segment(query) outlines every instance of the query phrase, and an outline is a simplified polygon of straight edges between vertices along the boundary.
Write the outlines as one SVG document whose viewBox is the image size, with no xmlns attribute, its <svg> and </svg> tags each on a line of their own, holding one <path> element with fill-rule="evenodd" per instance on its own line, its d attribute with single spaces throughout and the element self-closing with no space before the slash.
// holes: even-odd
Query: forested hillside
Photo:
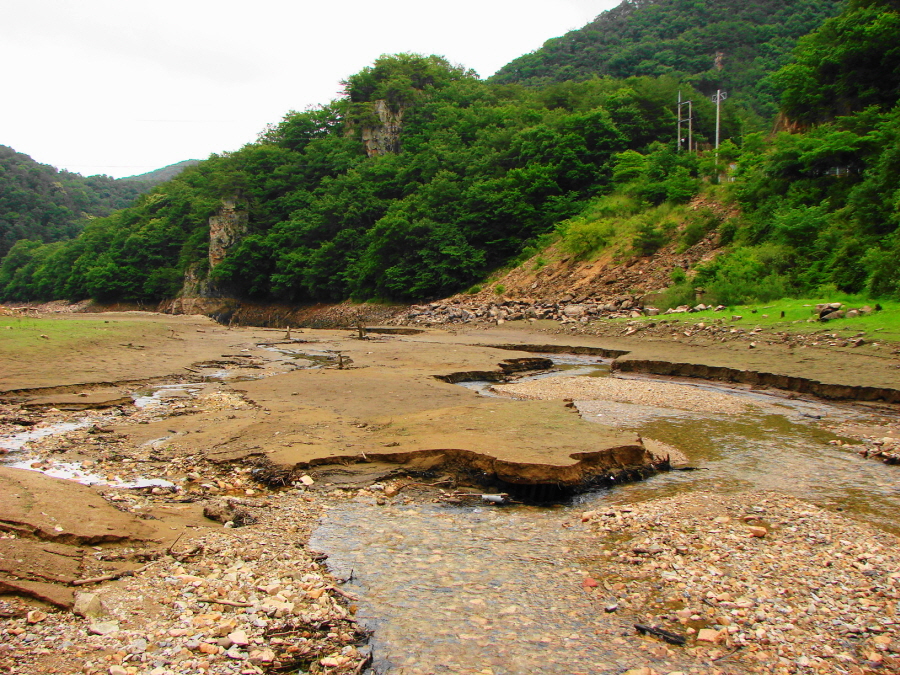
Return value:
<svg viewBox="0 0 900 675">
<path fill-rule="evenodd" d="M 173 178 L 189 167 L 197 165 L 201 160 L 190 159 L 173 164 L 149 172 L 137 175 L 120 178 L 119 180 L 125 182 L 136 181 L 156 185 Z"/>
<path fill-rule="evenodd" d="M 404 301 L 437 298 L 480 284 L 493 270 L 530 258 L 540 266 L 540 253 L 548 244 L 586 261 L 615 249 L 616 259 L 647 258 L 673 237 L 686 247 L 715 231 L 718 256 L 672 275 L 671 303 L 698 295 L 725 304 L 836 289 L 879 296 L 900 296 L 900 107 L 900 51 L 894 38 L 900 28 L 900 12 L 895 1 L 856 0 L 800 43 L 790 64 L 770 77 L 783 102 L 782 126 L 794 133 L 743 133 L 727 116 L 721 151 L 675 152 L 673 106 L 678 90 L 697 101 L 695 127 L 702 151 L 712 138 L 714 107 L 688 84 L 673 77 L 598 78 L 531 87 L 487 82 L 437 56 L 389 55 L 347 79 L 343 97 L 321 108 L 291 114 L 241 151 L 213 157 L 141 197 L 133 207 L 93 220 L 76 240 L 55 243 L 19 242 L 0 265 L 0 295 L 6 299 L 93 298 L 104 300 L 152 301 L 177 295 L 187 279 L 189 291 L 286 302 L 381 299 Z M 699 195 L 708 208 L 686 208 Z"/>
<path fill-rule="evenodd" d="M 140 182 L 122 183 L 108 176 L 93 176 L 85 178 L 79 174 L 58 170 L 51 166 L 37 163 L 30 157 L 5 146 L 0 146 L 0 256 L 4 256 L 17 240 L 28 239 L 50 242 L 73 237 L 80 231 L 83 220 L 89 217 L 104 216 L 131 204 L 138 195 L 148 190 L 153 185 Z"/>
<path fill-rule="evenodd" d="M 703 203 L 719 205 L 720 209 L 678 210 L 671 199 L 654 201 L 647 196 L 658 182 L 652 176 L 653 158 L 627 152 L 617 156 L 613 194 L 596 199 L 580 216 L 557 226 L 561 248 L 587 260 L 627 238 L 634 254 L 647 254 L 676 237 L 683 251 L 715 229 L 721 252 L 713 261 L 674 273 L 666 304 L 691 303 L 699 296 L 708 302 L 729 304 L 835 291 L 867 294 L 872 297 L 900 297 L 900 66 L 900 4 L 893 0 L 854 0 L 842 14 L 826 22 L 818 31 L 801 39 L 791 64 L 773 74 L 772 81 L 782 93 L 784 126 L 804 129 L 803 133 L 747 134 L 737 143 L 725 142 L 718 157 L 722 168 L 730 167 L 727 183 L 705 183 Z M 709 161 L 710 152 L 696 161 Z"/>
<path fill-rule="evenodd" d="M 179 291 L 185 274 L 211 282 L 217 293 L 296 302 L 356 298 L 417 299 L 451 293 L 472 284 L 569 216 L 579 212 L 591 197 L 608 190 L 614 154 L 630 149 L 645 151 L 653 141 L 672 138 L 670 102 L 675 100 L 678 82 L 667 79 L 604 80 L 539 89 L 492 85 L 440 58 L 400 55 L 383 58 L 346 81 L 346 96 L 320 109 L 290 114 L 255 143 L 227 155 L 213 157 L 142 197 L 134 207 L 91 222 L 77 241 L 50 245 L 23 242 L 10 253 L 0 270 L 0 283 L 6 297 L 88 297 L 147 301 L 170 296 Z M 246 215 L 247 229 L 220 264 L 210 271 L 208 222 L 226 199 Z M 697 134 L 712 135 L 712 105 L 708 103 Z M 696 182 L 676 161 L 661 169 Z"/>
<path fill-rule="evenodd" d="M 625 78 L 637 75 L 654 77 L 669 76 L 691 84 L 703 94 L 712 94 L 717 89 L 725 89 L 734 95 L 734 102 L 768 119 L 777 112 L 778 94 L 768 76 L 786 63 L 798 38 L 819 27 L 824 20 L 837 14 L 844 3 L 840 0 L 721 0 L 717 2 L 698 2 L 694 0 L 625 0 L 621 5 L 600 15 L 584 27 L 548 41 L 539 49 L 516 59 L 499 70 L 491 79 L 496 82 L 540 86 L 553 82 L 580 80 L 598 76 Z"/>
</svg>

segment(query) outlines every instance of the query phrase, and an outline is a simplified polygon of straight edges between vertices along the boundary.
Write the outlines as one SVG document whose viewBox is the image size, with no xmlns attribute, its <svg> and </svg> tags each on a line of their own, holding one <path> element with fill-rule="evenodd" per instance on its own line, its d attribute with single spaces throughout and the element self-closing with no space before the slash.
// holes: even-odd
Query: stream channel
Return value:
<svg viewBox="0 0 900 675">
<path fill-rule="evenodd" d="M 582 494 L 565 504 L 549 506 L 462 506 L 438 503 L 413 503 L 376 506 L 373 498 L 361 497 L 329 508 L 310 545 L 328 554 L 329 569 L 338 577 L 352 579 L 343 587 L 359 596 L 357 619 L 372 631 L 373 673 L 399 675 L 435 673 L 545 674 L 622 673 L 624 664 L 641 665 L 632 643 L 608 637 L 629 631 L 630 624 L 604 612 L 580 587 L 586 573 L 578 563 L 591 553 L 579 516 L 582 511 L 613 508 L 687 491 L 702 490 L 718 493 L 769 490 L 789 494 L 897 533 L 900 513 L 900 468 L 864 459 L 851 450 L 827 443 L 839 438 L 816 423 L 822 418 L 830 424 L 872 418 L 873 410 L 851 405 L 794 400 L 719 385 L 682 384 L 722 392 L 759 405 L 746 413 L 723 415 L 600 401 L 575 402 L 585 419 L 628 429 L 679 448 L 699 470 L 662 473 L 647 480 Z M 609 376 L 608 362 L 594 357 L 549 355 L 565 376 Z M 492 396 L 489 382 L 463 385 Z"/>
</svg>

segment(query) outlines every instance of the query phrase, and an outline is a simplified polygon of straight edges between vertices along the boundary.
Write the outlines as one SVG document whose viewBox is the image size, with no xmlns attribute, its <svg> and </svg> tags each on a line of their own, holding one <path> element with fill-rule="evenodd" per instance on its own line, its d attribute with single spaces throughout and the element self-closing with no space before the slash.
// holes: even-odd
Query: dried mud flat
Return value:
<svg viewBox="0 0 900 675">
<path fill-rule="evenodd" d="M 539 462 L 548 433 L 533 430 L 542 423 L 556 435 L 553 453 L 571 452 L 584 437 L 628 445 L 630 436 L 596 427 L 574 431 L 578 413 L 553 401 L 481 401 L 471 392 L 434 380 L 436 373 L 492 370 L 502 357 L 470 346 L 471 336 L 437 332 L 420 337 L 354 341 L 340 331 L 305 332 L 288 341 L 270 331 L 229 331 L 198 319 L 183 320 L 181 360 L 172 361 L 171 332 L 160 332 L 135 361 L 132 345 L 109 371 L 95 371 L 97 382 L 123 382 L 163 376 L 174 385 L 151 407 L 124 406 L 84 411 L 55 409 L 54 402 L 122 397 L 133 385 L 73 383 L 67 392 L 45 392 L 7 401 L 0 410 L 4 433 L 40 430 L 48 425 L 81 420 L 84 426 L 30 442 L 33 468 L 48 470 L 74 459 L 86 471 L 112 483 L 92 490 L 137 530 L 117 541 L 57 541 L 0 524 L 0 550 L 10 559 L 3 547 L 24 543 L 36 548 L 64 547 L 71 564 L 61 584 L 77 603 L 81 615 L 9 596 L 0 604 L 0 668 L 11 673 L 155 673 L 363 672 L 368 659 L 364 633 L 353 619 L 356 604 L 305 544 L 325 505 L 360 495 L 378 504 L 438 499 L 441 489 L 404 485 L 441 479 L 388 478 L 384 490 L 369 491 L 366 485 L 395 471 L 397 464 L 372 462 L 371 472 L 340 477 L 341 463 L 381 453 L 395 462 L 432 447 L 518 450 L 527 462 Z M 895 671 L 896 538 L 806 504 L 774 495 L 725 498 L 690 495 L 617 509 L 617 515 L 589 514 L 590 535 L 582 565 L 599 585 L 575 584 L 572 593 L 589 593 L 619 606 L 607 615 L 598 604 L 598 621 L 616 619 L 603 633 L 634 648 L 656 672 L 862 673 Z M 686 649 L 634 636 L 633 621 L 669 627 L 689 637 Z M 775 622 L 783 613 L 781 589 L 790 589 L 789 609 L 819 603 L 840 626 L 816 619 Z M 294 370 L 272 349 L 327 352 L 322 370 Z M 765 537 L 749 537 L 742 523 L 749 504 L 766 508 Z M 256 370 L 267 377 L 245 382 L 198 377 L 212 369 Z M 674 584 L 685 606 L 665 612 L 656 607 L 660 584 Z M 731 560 L 754 571 L 745 577 L 713 574 L 709 567 L 724 571 Z M 172 484 L 130 489 L 127 481 L 151 476 Z M 751 599 L 755 607 L 726 607 L 722 594 Z M 715 642 L 698 641 L 686 628 L 717 630 Z M 19 364 L 17 382 L 3 383 L 6 390 L 21 389 L 29 369 Z M 78 518 L 78 506 L 62 497 L 56 507 Z M 35 363 L 43 387 L 51 380 L 51 367 Z M 712 607 L 731 616 L 731 624 L 713 622 Z M 232 361 L 196 368 L 196 358 Z M 349 368 L 335 369 L 334 354 L 348 359 Z M 91 372 L 90 362 L 63 372 Z M 75 580 L 119 577 L 75 586 Z M 705 399 L 694 406 L 718 406 L 722 402 Z M 671 391 L 656 389 L 658 397 L 671 401 Z M 733 613 L 753 609 L 767 617 Z M 610 662 L 608 673 L 625 670 Z"/>
</svg>

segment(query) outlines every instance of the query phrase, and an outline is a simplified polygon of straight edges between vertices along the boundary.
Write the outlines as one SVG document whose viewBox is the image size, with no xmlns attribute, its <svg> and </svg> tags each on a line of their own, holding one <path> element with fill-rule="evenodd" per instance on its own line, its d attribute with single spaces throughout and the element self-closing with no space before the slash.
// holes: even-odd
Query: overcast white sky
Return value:
<svg viewBox="0 0 900 675">
<path fill-rule="evenodd" d="M 119 177 L 146 172 L 178 161 L 236 149 L 255 138 L 267 123 L 279 121 L 287 111 L 330 101 L 338 95 L 340 80 L 372 63 L 381 54 L 407 51 L 440 55 L 474 69 L 484 78 L 517 56 L 540 47 L 545 40 L 585 24 L 620 0 L 455 0 L 446 4 L 421 0 L 348 0 L 325 2 L 291 0 L 0 0 L 0 63 L 4 63 L 0 101 L 0 142 L 47 164 L 88 175 L 102 173 Z"/>
</svg>

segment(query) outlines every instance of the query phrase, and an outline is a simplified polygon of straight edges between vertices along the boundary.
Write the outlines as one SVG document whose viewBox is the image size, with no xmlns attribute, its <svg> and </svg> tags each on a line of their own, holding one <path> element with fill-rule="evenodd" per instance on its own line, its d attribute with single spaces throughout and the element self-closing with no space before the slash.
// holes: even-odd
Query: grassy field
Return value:
<svg viewBox="0 0 900 675">
<path fill-rule="evenodd" d="M 864 331 L 868 339 L 877 339 L 885 341 L 900 342 L 900 302 L 867 300 L 854 296 L 836 294 L 828 297 L 807 299 L 784 299 L 764 304 L 733 306 L 724 311 L 716 312 L 711 310 L 694 313 L 663 315 L 656 317 L 644 317 L 639 321 L 657 321 L 664 320 L 688 323 L 709 322 L 724 318 L 729 325 L 746 329 L 761 327 L 765 329 L 798 333 L 829 333 L 848 338 Z M 850 319 L 838 319 L 826 322 L 808 321 L 815 318 L 815 305 L 829 302 L 843 302 L 847 309 L 858 308 L 867 305 L 874 308 L 879 303 L 883 309 L 868 315 Z M 730 321 L 734 315 L 743 317 L 737 321 Z"/>
<path fill-rule="evenodd" d="M 76 350 L 82 348 L 112 347 L 127 343 L 139 344 L 141 339 L 149 334 L 164 334 L 166 327 L 138 321 L 120 320 L 108 320 L 101 318 L 75 318 L 12 316 L 0 316 L 0 359 L 57 349 Z"/>
</svg>

